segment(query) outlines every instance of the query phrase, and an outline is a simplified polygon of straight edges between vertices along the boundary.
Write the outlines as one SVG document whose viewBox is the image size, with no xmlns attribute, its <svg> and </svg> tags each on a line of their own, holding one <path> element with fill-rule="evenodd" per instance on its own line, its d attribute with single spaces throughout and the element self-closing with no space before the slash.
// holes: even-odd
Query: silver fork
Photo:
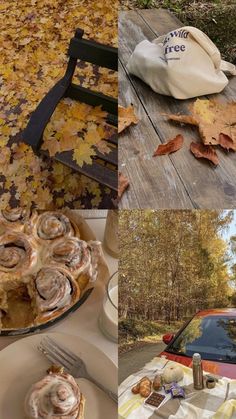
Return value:
<svg viewBox="0 0 236 419">
<path fill-rule="evenodd" d="M 38 347 L 39 352 L 40 351 L 54 364 L 63 366 L 67 372 L 76 378 L 84 378 L 92 382 L 109 396 L 114 402 L 118 403 L 118 396 L 114 393 L 105 387 L 91 376 L 90 376 L 88 372 L 85 364 L 83 360 L 66 348 L 61 346 L 52 339 L 47 336 L 43 338 Z"/>
</svg>

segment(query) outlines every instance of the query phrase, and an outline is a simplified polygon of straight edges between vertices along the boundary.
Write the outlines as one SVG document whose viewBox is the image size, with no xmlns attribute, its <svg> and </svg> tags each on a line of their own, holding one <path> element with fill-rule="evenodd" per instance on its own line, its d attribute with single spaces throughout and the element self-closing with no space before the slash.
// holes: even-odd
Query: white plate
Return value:
<svg viewBox="0 0 236 419">
<path fill-rule="evenodd" d="M 88 371 L 95 379 L 114 392 L 117 393 L 117 368 L 107 356 L 94 346 L 79 337 L 58 333 L 49 333 L 31 336 L 21 339 L 5 348 L 0 353 L 0 418 L 5 419 L 25 419 L 23 407 L 24 399 L 27 392 L 31 385 L 42 378 L 51 364 L 37 349 L 37 346 L 44 336 L 49 335 L 58 342 L 65 346 L 83 359 L 86 364 Z M 85 412 L 85 419 L 112 419 L 117 417 L 117 405 L 107 396 L 90 382 L 84 379 L 76 379 L 86 399 Z"/>
</svg>

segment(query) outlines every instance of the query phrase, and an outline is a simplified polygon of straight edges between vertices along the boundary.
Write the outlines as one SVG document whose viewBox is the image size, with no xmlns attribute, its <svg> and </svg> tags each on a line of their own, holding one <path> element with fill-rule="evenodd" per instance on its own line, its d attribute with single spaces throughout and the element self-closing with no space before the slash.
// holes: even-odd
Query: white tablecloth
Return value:
<svg viewBox="0 0 236 419">
<path fill-rule="evenodd" d="M 145 404 L 145 399 L 139 395 L 134 395 L 131 390 L 133 386 L 139 382 L 144 376 L 148 376 L 152 381 L 157 373 L 162 373 L 166 365 L 179 365 L 172 361 L 168 361 L 166 358 L 155 357 L 151 362 L 147 363 L 143 369 L 128 377 L 119 387 L 119 419 L 213 419 L 236 419 L 236 380 L 230 380 L 229 378 L 223 377 L 218 381 L 214 389 L 209 389 L 205 388 L 198 391 L 193 389 L 193 380 L 192 369 L 182 365 L 184 377 L 178 384 L 185 389 L 185 399 L 171 399 L 170 393 L 166 395 L 163 388 L 158 393 L 165 395 L 165 399 L 158 409 L 154 408 L 149 405 Z"/>
</svg>

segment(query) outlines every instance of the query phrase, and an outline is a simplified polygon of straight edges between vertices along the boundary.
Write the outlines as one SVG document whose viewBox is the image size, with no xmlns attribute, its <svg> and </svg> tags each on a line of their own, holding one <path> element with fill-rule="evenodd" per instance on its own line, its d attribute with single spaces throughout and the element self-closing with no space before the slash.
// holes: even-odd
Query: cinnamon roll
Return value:
<svg viewBox="0 0 236 419">
<path fill-rule="evenodd" d="M 81 240 L 76 237 L 67 237 L 67 238 L 55 240 L 52 244 L 45 249 L 45 262 L 48 263 L 57 265 L 63 265 L 76 277 L 81 273 L 89 269 L 91 262 L 91 254 L 90 249 L 86 241 Z"/>
<path fill-rule="evenodd" d="M 85 399 L 78 385 L 75 380 L 70 374 L 66 373 L 62 371 L 57 372 L 49 371 L 48 375 L 33 385 L 26 396 L 25 403 L 25 411 L 27 419 L 46 419 L 50 418 L 57 419 L 84 419 L 84 411 Z"/>
<path fill-rule="evenodd" d="M 34 302 L 36 317 L 36 323 L 41 323 L 58 316 L 79 299 L 80 295 L 80 290 L 78 285 L 69 272 L 64 269 L 50 266 L 45 266 L 37 274 L 32 277 L 28 284 L 29 292 Z"/>
<path fill-rule="evenodd" d="M 13 282 L 17 279 L 22 277 L 22 275 L 34 269 L 37 261 L 37 254 L 36 250 L 35 243 L 22 233 L 14 233 L 6 233 L 0 237 L 0 284 L 4 284 L 6 281 Z"/>
<path fill-rule="evenodd" d="M 76 279 L 82 274 L 86 274 L 88 280 L 94 281 L 97 277 L 98 263 L 101 257 L 102 252 L 101 247 L 101 243 L 97 241 L 86 242 L 75 237 L 67 237 L 67 238 L 55 240 L 53 243 L 44 250 L 46 263 L 56 265 L 62 265 L 67 268 Z"/>
<path fill-rule="evenodd" d="M 31 223 L 36 216 L 36 212 L 32 213 L 30 209 L 19 207 L 15 207 L 17 208 L 5 208 L 7 209 L 1 211 L 0 214 L 0 225 L 1 227 L 5 227 L 5 229 L 11 229 L 15 231 L 23 232 L 26 226 Z"/>
<path fill-rule="evenodd" d="M 45 242 L 49 242 L 56 239 L 71 236 L 75 236 L 75 235 L 79 236 L 79 230 L 72 220 L 71 220 L 65 215 L 61 212 L 47 211 L 39 215 L 34 227 L 34 233 L 36 237 L 41 243 Z"/>
</svg>

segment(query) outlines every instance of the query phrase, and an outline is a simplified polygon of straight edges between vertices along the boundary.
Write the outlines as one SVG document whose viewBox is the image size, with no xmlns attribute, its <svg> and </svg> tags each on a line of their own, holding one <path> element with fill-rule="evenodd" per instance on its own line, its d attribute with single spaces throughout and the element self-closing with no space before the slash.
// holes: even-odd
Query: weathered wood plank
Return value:
<svg viewBox="0 0 236 419">
<path fill-rule="evenodd" d="M 179 28 L 181 26 L 183 26 L 180 20 L 173 14 L 164 9 L 159 8 L 161 9 L 148 9 L 138 10 L 137 8 L 137 13 L 144 21 L 147 25 L 153 32 L 157 34 L 157 36 L 162 35 L 168 32 L 169 31 Z"/>
<path fill-rule="evenodd" d="M 222 151 L 218 152 L 220 159 L 220 166 L 216 168 L 211 167 L 208 162 L 199 161 L 194 158 L 189 150 L 189 145 L 192 140 L 199 138 L 198 131 L 194 128 L 186 126 L 181 127 L 177 124 L 168 122 L 160 113 L 184 113 L 188 111 L 188 105 L 193 100 L 181 101 L 159 95 L 155 93 L 144 83 L 135 77 L 129 76 L 132 84 L 146 111 L 151 119 L 156 131 L 163 142 L 179 133 L 183 134 L 185 138 L 185 145 L 178 153 L 171 155 L 170 159 L 173 163 L 176 169 L 178 175 L 184 184 L 187 191 L 196 208 L 232 208 L 235 206 L 236 188 L 236 153 L 227 155 Z M 135 46 L 139 42 L 143 39 L 153 40 L 155 37 L 179 26 L 179 22 L 164 10 L 152 10 L 125 12 L 120 13 L 119 26 L 119 52 L 120 58 L 124 66 L 126 67 L 127 61 Z M 235 86 L 233 81 L 220 97 L 224 100 L 231 98 L 235 98 Z M 160 161 L 166 159 L 166 155 L 158 158 Z"/>
<path fill-rule="evenodd" d="M 151 208 L 155 209 L 160 208 L 171 208 L 175 202 L 175 208 L 192 208 L 191 202 L 181 182 L 171 161 L 168 157 L 162 160 L 152 158 L 153 151 L 161 142 L 146 113 L 140 101 L 128 79 L 126 74 L 121 64 L 119 68 L 119 99 L 123 106 L 133 103 L 140 120 L 138 124 L 130 127 L 119 135 L 119 168 L 131 181 L 130 187 L 124 195 L 120 204 L 120 208 Z"/>
</svg>

